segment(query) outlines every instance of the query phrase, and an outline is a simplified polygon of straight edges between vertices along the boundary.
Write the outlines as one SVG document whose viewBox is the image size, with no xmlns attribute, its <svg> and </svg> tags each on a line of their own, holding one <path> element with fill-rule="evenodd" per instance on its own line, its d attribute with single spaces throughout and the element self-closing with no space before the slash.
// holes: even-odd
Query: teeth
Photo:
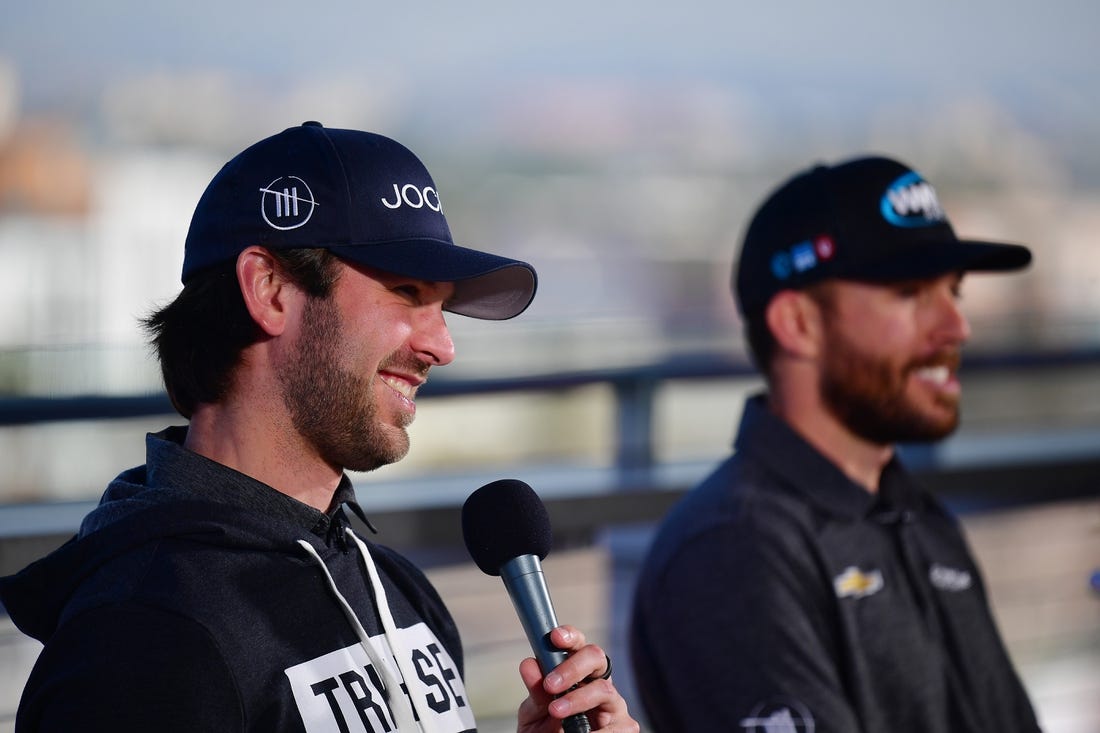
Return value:
<svg viewBox="0 0 1100 733">
<path fill-rule="evenodd" d="M 923 379 L 938 384 L 945 384 L 950 377 L 950 369 L 946 366 L 933 366 L 922 368 L 917 371 L 918 376 Z"/>
<path fill-rule="evenodd" d="M 388 376 L 381 377 L 385 383 L 400 394 L 410 400 L 414 399 L 415 391 L 415 387 L 409 383 L 403 380 Z"/>
</svg>

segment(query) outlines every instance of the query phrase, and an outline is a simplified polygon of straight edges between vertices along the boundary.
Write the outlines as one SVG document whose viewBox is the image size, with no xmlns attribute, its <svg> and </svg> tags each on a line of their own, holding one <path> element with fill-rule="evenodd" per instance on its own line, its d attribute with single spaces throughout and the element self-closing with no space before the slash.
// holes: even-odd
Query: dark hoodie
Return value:
<svg viewBox="0 0 1100 733">
<path fill-rule="evenodd" d="M 434 731 L 445 733 L 475 730 L 462 678 L 462 652 L 458 632 L 442 601 L 421 571 L 390 549 L 360 540 L 350 529 L 343 509 L 326 515 L 244 475 L 181 448 L 184 428 L 172 428 L 147 438 L 147 465 L 124 472 L 110 484 L 99 506 L 86 517 L 77 535 L 51 555 L 0 581 L 0 598 L 19 629 L 46 644 L 24 690 L 15 727 L 19 733 L 34 731 L 341 731 Z M 334 503 L 361 514 L 348 479 L 344 476 Z"/>
</svg>

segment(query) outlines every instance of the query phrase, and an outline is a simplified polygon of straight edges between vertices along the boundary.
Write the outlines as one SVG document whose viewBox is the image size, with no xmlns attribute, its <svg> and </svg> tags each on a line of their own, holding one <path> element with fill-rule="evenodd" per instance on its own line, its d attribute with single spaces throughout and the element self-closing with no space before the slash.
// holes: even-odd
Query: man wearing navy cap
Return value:
<svg viewBox="0 0 1100 733">
<path fill-rule="evenodd" d="M 511 319 L 533 299 L 537 278 L 530 264 L 454 245 L 435 184 L 415 154 L 385 136 L 306 123 L 260 141 L 233 158 L 212 180 L 197 205 L 186 242 L 181 295 L 146 319 L 172 403 L 190 424 L 147 436 L 147 464 L 119 474 L 69 544 L 0 584 L 2 600 L 18 627 L 46 644 L 21 697 L 17 731 L 301 731 L 454 733 L 476 729 L 463 681 L 463 652 L 453 620 L 425 575 L 400 554 L 355 535 L 345 511 L 364 517 L 345 470 L 367 471 L 401 459 L 407 453 L 417 391 L 433 367 L 448 365 L 455 355 L 444 311 L 486 319 Z M 587 711 L 595 731 L 638 731 L 609 678 L 610 660 L 577 629 L 555 628 L 551 641 L 572 654 L 545 679 L 532 658 L 519 667 L 530 697 L 519 708 L 520 732 L 560 731 L 562 718 Z"/>
<path fill-rule="evenodd" d="M 631 633 L 633 661 L 645 709 L 656 731 L 731 731 L 949 733 L 1037 731 L 1036 717 L 995 627 L 977 567 L 955 520 L 905 472 L 893 451 L 897 442 L 938 440 L 953 432 L 959 420 L 959 353 L 971 330 L 957 303 L 964 272 L 1020 270 L 1030 262 L 1030 250 L 1018 245 L 958 240 L 929 182 L 894 159 L 871 157 L 806 170 L 781 185 L 758 209 L 745 235 L 733 284 L 752 354 L 767 383 L 767 393 L 750 398 L 744 410 L 733 454 L 676 506 L 662 522 L 640 576 Z"/>
</svg>

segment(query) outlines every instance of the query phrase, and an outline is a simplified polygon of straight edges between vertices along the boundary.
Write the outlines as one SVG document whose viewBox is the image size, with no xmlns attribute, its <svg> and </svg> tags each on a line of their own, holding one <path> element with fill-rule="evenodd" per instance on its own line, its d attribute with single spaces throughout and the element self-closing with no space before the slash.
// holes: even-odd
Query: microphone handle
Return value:
<svg viewBox="0 0 1100 733">
<path fill-rule="evenodd" d="M 591 729 L 589 721 L 586 714 L 582 713 L 578 713 L 568 717 L 562 723 L 564 733 L 590 733 Z"/>
<path fill-rule="evenodd" d="M 567 658 L 567 653 L 553 645 L 549 637 L 550 631 L 558 625 L 547 585 L 541 567 L 538 555 L 523 555 L 510 560 L 502 566 L 500 574 L 541 670 L 546 674 Z M 587 733 L 591 730 L 588 718 L 583 712 L 564 719 L 563 724 L 564 733 Z"/>
</svg>

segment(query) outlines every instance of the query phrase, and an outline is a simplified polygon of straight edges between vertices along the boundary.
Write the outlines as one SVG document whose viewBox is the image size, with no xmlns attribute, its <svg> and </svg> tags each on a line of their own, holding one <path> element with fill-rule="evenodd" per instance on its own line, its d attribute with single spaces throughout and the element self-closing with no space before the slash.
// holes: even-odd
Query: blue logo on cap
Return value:
<svg viewBox="0 0 1100 733">
<path fill-rule="evenodd" d="M 771 260 L 771 270 L 774 276 L 779 280 L 786 280 L 792 275 L 792 264 L 790 256 L 785 251 L 781 251 L 774 254 Z"/>
<path fill-rule="evenodd" d="M 784 281 L 795 275 L 807 272 L 821 264 L 830 260 L 835 256 L 836 250 L 835 243 L 831 236 L 823 234 L 810 239 L 803 240 L 773 254 L 770 264 L 771 271 L 777 280 Z"/>
<path fill-rule="evenodd" d="M 813 268 L 817 263 L 817 258 L 814 245 L 811 241 L 807 240 L 794 245 L 791 249 L 791 259 L 795 270 L 801 273 Z"/>
<path fill-rule="evenodd" d="M 919 174 L 911 171 L 897 180 L 888 187 L 880 202 L 881 211 L 885 219 L 893 225 L 906 228 L 932 226 L 944 221 L 945 215 L 932 186 L 921 178 Z"/>
</svg>

